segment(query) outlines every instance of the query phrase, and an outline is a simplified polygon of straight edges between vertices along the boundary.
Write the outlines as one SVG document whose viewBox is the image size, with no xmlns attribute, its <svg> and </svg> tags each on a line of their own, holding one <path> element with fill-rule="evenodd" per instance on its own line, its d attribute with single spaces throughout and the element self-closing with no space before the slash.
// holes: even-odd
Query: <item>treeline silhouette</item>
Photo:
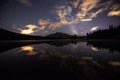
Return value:
<svg viewBox="0 0 120 80">
<path fill-rule="evenodd" d="M 86 35 L 87 39 L 120 39 L 120 25 L 116 26 L 110 25 L 108 29 L 101 29 L 93 32 L 87 33 L 87 37 Z"/>
</svg>

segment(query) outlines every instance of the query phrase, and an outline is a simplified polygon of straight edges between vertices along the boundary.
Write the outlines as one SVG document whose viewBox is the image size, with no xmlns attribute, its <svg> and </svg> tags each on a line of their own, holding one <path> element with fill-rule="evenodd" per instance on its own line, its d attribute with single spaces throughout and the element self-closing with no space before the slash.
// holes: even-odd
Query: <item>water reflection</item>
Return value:
<svg viewBox="0 0 120 80">
<path fill-rule="evenodd" d="M 117 48 L 112 48 L 116 50 L 112 52 L 114 53 L 110 53 L 108 45 L 108 48 L 104 48 L 104 44 L 109 44 L 104 42 L 100 43 L 98 41 L 97 46 L 95 40 L 94 42 L 76 41 L 77 43 L 74 43 L 75 41 L 71 42 L 70 40 L 67 41 L 57 41 L 49 41 L 45 43 L 46 42 L 39 42 L 39 44 L 23 45 L 17 48 L 12 49 L 5 52 L 2 52 L 0 55 L 0 73 L 2 73 L 2 75 L 4 79 L 5 80 L 6 78 L 14 80 L 27 80 L 25 79 L 33 80 L 38 79 L 36 80 L 42 79 L 47 80 L 45 79 L 54 80 L 111 80 L 120 79 L 119 77 L 120 69 L 120 54 Z M 100 48 L 99 45 L 103 45 Z M 3 76 L 8 76 L 6 77 Z"/>
<path fill-rule="evenodd" d="M 109 63 L 110 65 L 120 67 L 120 61 L 110 61 Z"/>
<path fill-rule="evenodd" d="M 94 51 L 98 51 L 100 50 L 95 47 L 91 47 L 92 50 Z"/>
<path fill-rule="evenodd" d="M 34 48 L 33 46 L 22 46 L 21 49 L 23 51 L 27 51 L 28 53 L 28 55 L 33 56 L 31 55 L 36 55 L 36 51 L 35 53 Z"/>
<path fill-rule="evenodd" d="M 120 41 L 112 41 L 108 40 L 110 41 L 102 40 L 104 41 L 87 41 L 87 46 L 90 46 L 98 48 L 99 50 L 106 49 L 108 49 L 112 54 L 115 50 L 116 51 L 120 52 Z"/>
</svg>

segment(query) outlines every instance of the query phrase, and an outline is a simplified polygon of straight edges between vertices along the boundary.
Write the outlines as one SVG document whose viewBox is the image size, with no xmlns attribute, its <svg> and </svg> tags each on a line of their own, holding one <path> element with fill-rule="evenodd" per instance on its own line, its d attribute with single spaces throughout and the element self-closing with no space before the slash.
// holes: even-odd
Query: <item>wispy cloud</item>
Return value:
<svg viewBox="0 0 120 80">
<path fill-rule="evenodd" d="M 103 12 L 109 8 L 109 7 L 112 3 L 112 1 L 111 0 L 103 3 L 100 3 L 100 0 L 82 0 L 82 1 L 79 7 L 77 8 L 79 8 L 79 12 L 76 14 L 77 18 L 80 18 L 80 21 L 86 21 L 84 22 L 88 21 L 92 21 L 96 16 L 97 18 L 97 15 Z M 96 9 L 96 10 L 95 11 L 95 9 Z"/>
<path fill-rule="evenodd" d="M 32 4 L 31 1 L 32 0 L 16 0 L 23 4 L 31 6 L 30 5 Z"/>
<path fill-rule="evenodd" d="M 97 5 L 100 1 L 101 0 L 82 0 L 82 2 L 80 6 L 79 7 L 83 13 L 86 13 L 96 7 Z"/>
<path fill-rule="evenodd" d="M 120 16 L 120 10 L 116 11 L 110 11 L 108 14 L 108 16 Z"/>
<path fill-rule="evenodd" d="M 49 19 L 45 20 L 41 19 L 38 21 L 39 26 L 40 24 L 40 28 L 41 30 L 45 29 L 46 26 L 50 24 L 50 23 Z"/>
<path fill-rule="evenodd" d="M 57 15 L 57 19 L 59 20 L 55 21 L 54 21 L 50 19 L 42 19 L 38 20 L 38 22 L 39 26 L 35 26 L 40 30 L 38 31 L 49 32 L 45 30 L 48 28 L 48 30 L 54 30 L 61 27 L 66 26 L 75 25 L 79 23 L 80 24 L 82 22 L 89 22 L 93 20 L 94 18 L 98 17 L 98 15 L 106 11 L 107 11 L 111 10 L 110 11 L 108 14 L 108 16 L 119 16 L 120 14 L 120 6 L 117 4 L 113 5 L 113 0 L 109 0 L 105 2 L 102 2 L 102 0 L 69 0 L 64 4 L 60 4 L 55 6 L 54 14 Z M 19 30 L 22 32 L 20 33 L 30 34 L 35 32 L 35 27 L 34 29 L 30 29 L 30 28 L 26 26 L 29 29 L 25 29 Z M 21 3 L 26 4 L 30 3 L 30 0 L 19 0 Z M 90 32 L 91 31 L 93 31 L 98 29 L 97 25 L 96 27 L 91 28 Z"/>
<path fill-rule="evenodd" d="M 59 21 L 55 22 L 53 22 L 50 24 L 50 28 L 55 29 L 63 26 L 70 25 L 78 24 L 78 23 L 91 21 L 95 18 L 101 13 L 108 9 L 112 3 L 112 0 L 106 1 L 108 2 L 100 3 L 101 0 L 69 0 L 69 5 L 57 5 L 56 8 L 56 13 L 58 17 Z M 77 12 L 74 12 L 74 8 L 76 11 Z"/>
<path fill-rule="evenodd" d="M 86 19 L 81 19 L 82 22 L 86 22 L 91 21 L 93 20 L 90 18 Z"/>
<path fill-rule="evenodd" d="M 95 27 L 93 27 L 89 30 L 91 31 L 95 31 L 100 28 L 97 26 Z"/>
<path fill-rule="evenodd" d="M 18 31 L 19 30 L 21 34 L 30 34 L 34 33 L 36 28 L 38 28 L 38 26 L 31 24 L 29 24 L 25 26 L 27 29 L 20 29 L 19 27 Z"/>
<path fill-rule="evenodd" d="M 108 16 L 120 16 L 120 4 L 115 4 L 110 8 L 111 10 L 108 14 Z"/>
</svg>

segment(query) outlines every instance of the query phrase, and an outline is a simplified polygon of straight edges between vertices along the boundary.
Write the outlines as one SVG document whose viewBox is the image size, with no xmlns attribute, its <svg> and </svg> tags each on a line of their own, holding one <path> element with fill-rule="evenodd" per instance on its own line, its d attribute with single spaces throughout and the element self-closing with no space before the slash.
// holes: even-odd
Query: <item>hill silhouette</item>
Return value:
<svg viewBox="0 0 120 80">
<path fill-rule="evenodd" d="M 68 39 L 72 37 L 73 36 L 65 33 L 59 32 L 55 32 L 57 33 L 50 34 L 46 36 L 46 38 L 51 39 Z"/>
<path fill-rule="evenodd" d="M 29 35 L 21 34 L 9 31 L 8 30 L 0 29 L 0 40 L 35 40 L 48 39 L 73 39 L 77 37 L 76 35 L 74 38 L 74 35 L 70 35 L 65 33 L 59 32 L 55 32 L 57 33 L 50 34 L 46 36 L 37 36 Z"/>
<path fill-rule="evenodd" d="M 26 40 L 39 39 L 43 39 L 43 37 L 39 36 L 26 35 L 12 32 L 7 30 L 1 29 L 0 30 L 0 40 Z"/>
</svg>

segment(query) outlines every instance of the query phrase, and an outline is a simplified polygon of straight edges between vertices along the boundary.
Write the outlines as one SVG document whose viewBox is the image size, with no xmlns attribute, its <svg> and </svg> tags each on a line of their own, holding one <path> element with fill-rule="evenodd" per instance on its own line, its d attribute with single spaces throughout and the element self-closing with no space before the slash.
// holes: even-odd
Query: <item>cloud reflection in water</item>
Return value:
<svg viewBox="0 0 120 80">
<path fill-rule="evenodd" d="M 36 55 L 36 51 L 35 53 L 34 48 L 33 46 L 22 46 L 21 49 L 23 51 L 27 51 L 29 53 L 26 55 L 34 56 L 32 55 Z"/>
</svg>

